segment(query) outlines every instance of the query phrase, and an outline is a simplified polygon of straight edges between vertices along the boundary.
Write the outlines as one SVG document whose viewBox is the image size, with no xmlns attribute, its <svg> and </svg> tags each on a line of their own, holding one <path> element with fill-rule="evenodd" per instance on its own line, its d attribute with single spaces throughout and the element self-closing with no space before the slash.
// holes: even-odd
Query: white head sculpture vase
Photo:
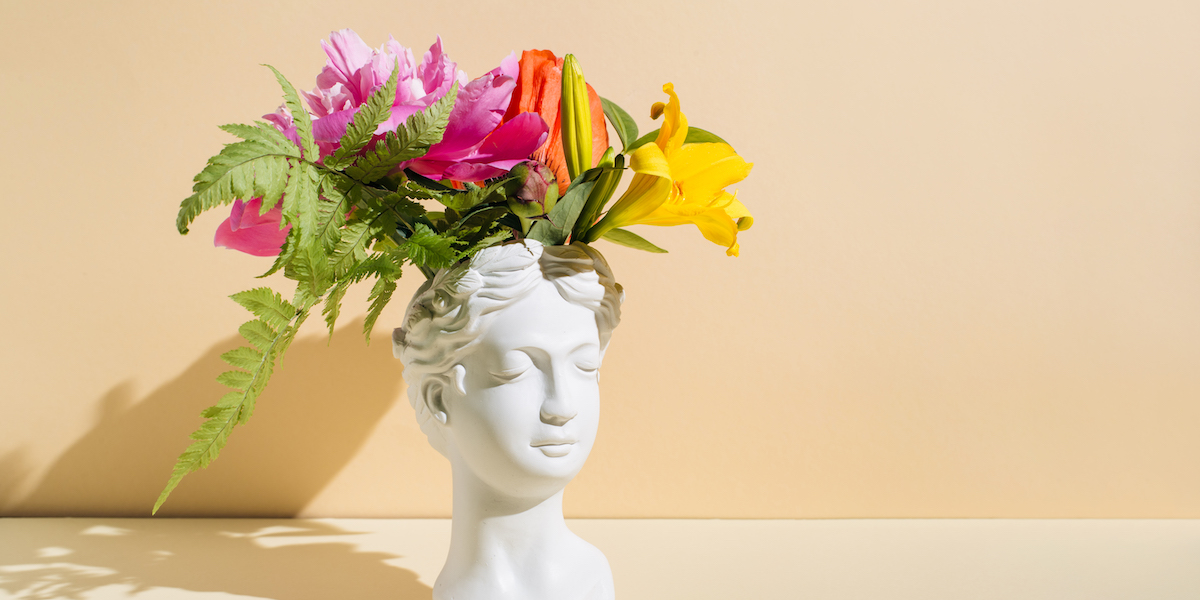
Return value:
<svg viewBox="0 0 1200 600">
<path fill-rule="evenodd" d="M 623 293 L 601 254 L 582 244 L 545 247 L 533 240 L 486 248 L 467 263 L 442 271 L 418 290 L 408 308 L 404 326 L 394 332 L 394 352 L 404 362 L 410 401 L 431 445 L 451 461 L 453 476 L 453 520 L 450 553 L 433 589 L 436 600 L 611 600 L 614 596 L 611 569 L 602 553 L 567 529 L 562 512 L 563 489 L 582 467 L 593 446 L 599 419 L 598 371 L 613 329 L 618 324 Z"/>
</svg>

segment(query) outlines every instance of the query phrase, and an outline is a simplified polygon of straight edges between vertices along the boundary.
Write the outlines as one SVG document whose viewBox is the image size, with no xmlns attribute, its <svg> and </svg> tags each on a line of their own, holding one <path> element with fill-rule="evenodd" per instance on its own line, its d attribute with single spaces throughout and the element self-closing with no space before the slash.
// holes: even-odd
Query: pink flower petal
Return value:
<svg viewBox="0 0 1200 600">
<path fill-rule="evenodd" d="M 516 160 L 517 162 L 530 155 L 545 142 L 549 135 L 549 127 L 537 113 L 527 112 L 518 115 L 492 132 L 469 158 L 473 162 L 481 162 L 494 164 L 498 161 Z"/>
<path fill-rule="evenodd" d="M 449 122 L 442 140 L 431 148 L 429 154 L 430 158 L 446 158 L 467 152 L 479 143 L 500 124 L 510 102 L 516 79 L 505 75 L 498 68 L 470 82 L 459 91 Z"/>
<path fill-rule="evenodd" d="M 215 246 L 229 248 L 257 256 L 274 256 L 279 254 L 291 226 L 280 229 L 282 217 L 282 207 L 277 205 L 264 215 L 258 215 L 262 200 L 257 198 L 246 204 L 236 199 L 231 210 L 231 216 L 218 227 L 214 237 Z"/>
</svg>

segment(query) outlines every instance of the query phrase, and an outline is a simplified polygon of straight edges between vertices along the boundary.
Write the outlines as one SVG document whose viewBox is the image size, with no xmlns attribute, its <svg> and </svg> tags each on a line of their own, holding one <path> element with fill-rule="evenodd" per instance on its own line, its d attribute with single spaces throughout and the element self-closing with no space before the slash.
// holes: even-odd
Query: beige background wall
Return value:
<svg viewBox="0 0 1200 600">
<path fill-rule="evenodd" d="M 332 29 L 351 26 L 375 46 L 391 35 L 421 50 L 440 32 L 452 56 L 473 78 L 511 51 L 534 47 L 577 54 L 592 85 L 640 118 L 673 80 L 692 123 L 722 133 L 757 167 L 739 193 L 758 219 L 735 260 L 685 228 L 641 231 L 672 252 L 659 257 L 604 246 L 629 296 L 603 372 L 604 417 L 592 460 L 566 496 L 571 516 L 644 517 L 1200 517 L 1200 5 L 1194 2 L 734 2 L 648 2 L 540 3 L 536 2 L 8 2 L 0 20 L 0 168 L 3 176 L 0 305 L 6 340 L 0 350 L 0 515 L 145 515 L 204 408 L 218 397 L 219 359 L 244 315 L 225 295 L 253 286 L 266 261 L 211 247 L 211 232 L 223 215 L 204 215 L 187 238 L 174 234 L 173 216 L 203 160 L 229 139 L 215 125 L 254 119 L 280 103 L 267 62 L 308 88 L 324 61 L 318 42 Z M 369 348 L 359 335 L 363 290 L 329 348 L 316 322 L 294 348 L 253 417 L 210 470 L 188 477 L 163 511 L 172 515 L 448 516 L 449 468 L 425 443 L 412 419 L 386 335 L 402 314 L 402 302 L 389 307 Z M 415 289 L 420 275 L 405 280 L 399 297 Z"/>
</svg>

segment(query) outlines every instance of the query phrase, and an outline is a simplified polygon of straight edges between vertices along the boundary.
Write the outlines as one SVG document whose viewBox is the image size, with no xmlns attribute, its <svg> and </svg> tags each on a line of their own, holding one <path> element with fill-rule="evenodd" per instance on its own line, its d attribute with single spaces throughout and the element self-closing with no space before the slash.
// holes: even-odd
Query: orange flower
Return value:
<svg viewBox="0 0 1200 600">
<path fill-rule="evenodd" d="M 522 53 L 519 73 L 511 101 L 502 123 L 509 121 L 520 113 L 533 112 L 539 114 L 549 127 L 549 138 L 531 157 L 549 166 L 555 173 L 561 193 L 565 193 L 570 181 L 563 149 L 561 123 L 559 119 L 563 61 L 548 50 L 527 50 Z M 599 96 L 592 87 L 587 85 L 592 124 L 593 152 L 593 167 L 609 146 L 607 129 Z"/>
</svg>

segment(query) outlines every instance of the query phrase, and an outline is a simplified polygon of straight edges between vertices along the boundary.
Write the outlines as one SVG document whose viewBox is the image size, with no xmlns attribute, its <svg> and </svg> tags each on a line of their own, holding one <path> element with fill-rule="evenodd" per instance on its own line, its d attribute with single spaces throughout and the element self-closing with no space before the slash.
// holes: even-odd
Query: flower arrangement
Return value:
<svg viewBox="0 0 1200 600">
<path fill-rule="evenodd" d="M 200 212 L 231 204 L 230 216 L 217 228 L 215 244 L 257 256 L 276 257 L 266 276 L 280 271 L 297 285 L 290 301 L 265 286 L 231 296 L 256 317 L 238 329 L 248 343 L 221 356 L 233 368 L 217 378 L 232 390 L 201 414 L 205 417 L 152 510 L 156 512 L 186 474 L 207 466 L 222 449 L 235 425 L 246 423 L 275 366 L 312 310 L 319 306 L 331 336 L 348 286 L 373 279 L 364 331 L 367 339 L 407 265 L 420 270 L 427 278 L 489 246 L 530 237 L 546 245 L 606 241 L 652 252 L 667 252 L 625 227 L 640 224 L 665 226 L 691 223 L 729 255 L 738 255 L 737 235 L 754 221 L 744 205 L 725 188 L 745 178 L 752 167 L 717 135 L 689 125 L 672 84 L 662 86 L 668 101 L 655 103 L 649 111 L 663 126 L 640 137 L 634 118 L 586 84 L 577 59 L 537 49 L 509 55 L 493 70 L 470 81 L 443 50 L 440 37 L 417 63 L 412 52 L 392 39 L 374 50 L 350 30 L 341 30 L 322 43 L 328 59 L 312 91 L 299 93 L 275 68 L 271 68 L 284 91 L 284 105 L 255 123 L 221 127 L 242 140 L 226 145 L 195 178 L 194 193 L 182 202 L 176 226 L 183 235 Z M 610 205 L 625 170 L 634 172 L 626 191 Z M 620 151 L 609 145 L 609 125 L 619 137 Z"/>
</svg>

